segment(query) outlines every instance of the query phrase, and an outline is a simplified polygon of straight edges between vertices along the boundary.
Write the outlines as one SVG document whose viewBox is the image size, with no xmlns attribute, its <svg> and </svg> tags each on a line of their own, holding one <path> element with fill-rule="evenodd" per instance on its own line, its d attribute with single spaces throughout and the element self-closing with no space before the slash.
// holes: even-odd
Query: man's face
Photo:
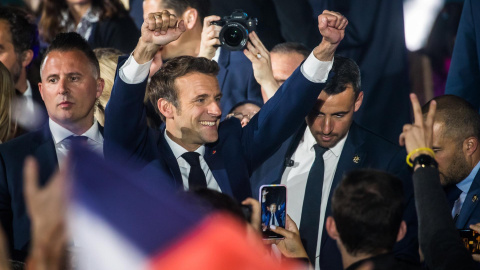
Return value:
<svg viewBox="0 0 480 270">
<path fill-rule="evenodd" d="M 89 128 L 93 122 L 94 105 L 96 100 L 101 94 L 103 90 L 103 80 L 99 78 L 95 78 L 94 69 L 90 62 L 84 53 L 77 50 L 71 51 L 52 51 L 48 55 L 41 70 L 41 75 L 42 81 L 39 85 L 39 90 L 44 101 L 50 118 L 60 125 L 68 129 Z"/>
<path fill-rule="evenodd" d="M 269 210 L 270 208 L 271 213 L 275 213 L 277 209 L 277 205 L 275 204 L 271 204 Z"/>
<path fill-rule="evenodd" d="M 301 63 L 304 59 L 304 56 L 298 53 L 271 53 L 271 60 L 273 75 L 275 79 L 280 85 L 284 83 Z"/>
<path fill-rule="evenodd" d="M 175 79 L 175 86 L 178 92 L 178 108 L 173 107 L 173 121 L 167 121 L 167 130 L 174 136 L 174 140 L 188 150 L 194 150 L 204 144 L 217 141 L 218 137 L 218 127 L 220 120 L 221 113 L 220 104 L 221 94 L 217 80 L 215 76 L 194 72 Z"/>
<path fill-rule="evenodd" d="M 168 60 L 178 56 L 187 55 L 191 55 L 187 52 L 191 51 L 191 47 L 192 45 L 196 48 L 200 42 L 197 44 L 193 44 L 190 42 L 184 42 L 189 34 L 185 32 L 176 40 L 171 42 L 160 49 L 161 59 Z M 168 10 L 172 14 L 176 15 L 179 21 L 183 19 L 183 14 L 177 14 L 173 9 L 169 9 L 165 8 L 162 0 L 145 0 L 143 5 L 144 19 L 149 13 L 160 12 L 164 10 Z M 195 54 L 191 56 L 196 56 Z"/>
<path fill-rule="evenodd" d="M 456 140 L 447 136 L 444 136 L 444 124 L 439 122 L 435 122 L 433 128 L 433 149 L 435 153 L 435 160 L 437 160 L 441 184 L 446 185 L 454 184 L 458 183 L 464 179 L 470 174 L 471 170 L 468 164 L 463 151 L 463 141 Z"/>
<path fill-rule="evenodd" d="M 363 93 L 360 91 L 358 98 L 355 99 L 355 94 L 351 84 L 348 84 L 346 90 L 336 95 L 329 95 L 322 91 L 318 98 L 315 106 L 306 119 L 309 127 L 317 143 L 324 148 L 333 148 L 341 139 L 345 137 L 350 127 L 353 120 L 353 113 L 357 111 L 360 107 L 363 99 Z"/>
<path fill-rule="evenodd" d="M 0 20 L 0 60 L 7 68 L 10 72 L 14 80 L 14 84 L 18 82 L 22 69 L 22 60 L 20 56 L 15 52 L 15 48 L 12 42 L 13 42 L 8 22 L 4 20 Z"/>
</svg>

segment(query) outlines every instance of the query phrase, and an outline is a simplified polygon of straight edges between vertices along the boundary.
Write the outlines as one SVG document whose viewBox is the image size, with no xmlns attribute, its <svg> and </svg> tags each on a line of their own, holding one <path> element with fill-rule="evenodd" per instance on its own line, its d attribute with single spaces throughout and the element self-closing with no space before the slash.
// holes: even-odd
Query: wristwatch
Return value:
<svg viewBox="0 0 480 270">
<path fill-rule="evenodd" d="M 432 156 L 426 154 L 422 154 L 418 156 L 413 160 L 413 166 L 414 168 L 418 165 L 423 168 L 428 167 L 438 168 L 438 164 Z"/>
</svg>

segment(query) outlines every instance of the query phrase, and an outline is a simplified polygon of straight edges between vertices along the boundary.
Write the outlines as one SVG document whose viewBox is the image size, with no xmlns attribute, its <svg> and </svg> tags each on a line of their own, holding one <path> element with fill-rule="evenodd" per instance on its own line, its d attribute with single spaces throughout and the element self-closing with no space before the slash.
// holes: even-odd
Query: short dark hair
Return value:
<svg viewBox="0 0 480 270">
<path fill-rule="evenodd" d="M 33 17 L 28 13 L 24 10 L 19 8 L 13 7 L 0 7 L 0 20 L 4 20 L 9 24 L 12 41 L 15 51 L 19 55 L 24 52 L 31 49 L 34 53 L 34 57 L 38 56 L 39 48 L 38 32 L 36 24 L 33 21 Z"/>
<path fill-rule="evenodd" d="M 464 141 L 467 138 L 472 136 L 480 139 L 480 116 L 477 109 L 465 100 L 457 96 L 451 95 L 444 95 L 433 98 L 437 103 L 435 118 L 435 122 L 444 123 L 443 133 L 442 135 L 455 140 L 459 143 Z M 422 107 L 423 114 L 426 115 L 428 111 L 431 101 L 430 101 Z"/>
<path fill-rule="evenodd" d="M 271 53 L 281 53 L 285 54 L 290 53 L 297 53 L 303 56 L 306 58 L 308 57 L 311 51 L 305 46 L 303 44 L 296 42 L 287 42 L 283 43 L 280 43 L 276 45 L 272 48 Z"/>
<path fill-rule="evenodd" d="M 217 75 L 219 71 L 219 67 L 216 62 L 202 57 L 180 56 L 171 59 L 159 70 L 153 75 L 147 88 L 147 95 L 150 101 L 164 122 L 165 118 L 160 112 L 157 105 L 157 101 L 161 98 L 163 98 L 174 105 L 179 111 L 180 109 L 178 99 L 178 91 L 175 86 L 176 79 L 191 73 L 200 73 L 213 76 Z"/>
<path fill-rule="evenodd" d="M 64 52 L 77 50 L 83 52 L 89 61 L 92 67 L 92 70 L 97 77 L 97 79 L 100 75 L 100 69 L 98 60 L 95 55 L 88 43 L 82 36 L 75 32 L 70 32 L 66 33 L 61 33 L 56 36 L 50 45 L 45 53 L 41 63 L 41 70 L 43 70 L 45 60 L 51 52 L 56 51 Z"/>
<path fill-rule="evenodd" d="M 196 9 L 198 12 L 199 18 L 202 25 L 203 25 L 203 21 L 206 16 L 208 16 L 210 8 L 210 0 L 163 0 L 163 4 L 164 8 L 168 9 L 172 9 L 174 10 L 176 14 L 174 15 L 180 16 L 184 13 L 186 9 L 190 7 Z"/>
<path fill-rule="evenodd" d="M 335 55 L 334 60 L 333 66 L 325 87 L 323 90 L 329 95 L 335 95 L 345 91 L 348 84 L 351 84 L 356 97 L 357 97 L 361 90 L 361 75 L 359 66 L 353 60 L 339 55 Z"/>
<path fill-rule="evenodd" d="M 403 188 L 401 180 L 396 177 L 385 172 L 370 170 L 356 170 L 348 173 L 339 185 L 334 192 L 332 199 L 332 213 L 340 238 L 348 253 L 354 256 L 359 253 L 374 254 L 392 250 L 395 243 L 402 219 L 403 211 Z"/>
</svg>

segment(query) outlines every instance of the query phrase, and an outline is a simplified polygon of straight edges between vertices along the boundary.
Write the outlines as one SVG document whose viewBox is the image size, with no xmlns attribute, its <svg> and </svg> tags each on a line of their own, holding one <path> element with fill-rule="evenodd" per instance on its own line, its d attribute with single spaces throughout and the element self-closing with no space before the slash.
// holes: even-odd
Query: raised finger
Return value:
<svg viewBox="0 0 480 270">
<path fill-rule="evenodd" d="M 251 34 L 259 41 L 258 44 L 260 45 L 255 47 L 262 49 L 260 50 L 262 50 L 266 52 L 268 52 L 268 51 L 264 45 L 261 41 L 259 37 L 258 36 L 254 30 Z"/>
<path fill-rule="evenodd" d="M 425 127 L 429 130 L 426 130 L 430 132 L 433 128 L 434 119 L 437 105 L 436 101 L 432 100 L 430 103 L 429 108 L 425 122 Z"/>
<path fill-rule="evenodd" d="M 419 103 L 418 99 L 416 95 L 412 93 L 411 95 L 410 93 L 410 98 L 412 105 L 414 117 L 414 124 L 419 126 L 423 128 L 423 117 L 421 107 Z"/>
</svg>

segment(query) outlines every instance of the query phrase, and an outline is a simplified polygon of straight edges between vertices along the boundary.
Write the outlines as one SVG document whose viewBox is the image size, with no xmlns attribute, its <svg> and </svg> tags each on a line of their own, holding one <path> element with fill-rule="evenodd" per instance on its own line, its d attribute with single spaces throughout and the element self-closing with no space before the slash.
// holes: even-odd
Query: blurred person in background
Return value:
<svg viewBox="0 0 480 270">
<path fill-rule="evenodd" d="M 119 56 L 123 55 L 122 51 L 112 48 L 96 48 L 94 52 L 99 62 L 100 68 L 100 77 L 104 80 L 105 84 L 102 94 L 99 98 L 96 106 L 94 115 L 100 125 L 104 126 L 105 120 L 105 108 L 110 98 L 111 92 L 115 78 L 115 74 Z"/>
<path fill-rule="evenodd" d="M 15 91 L 13 81 L 10 73 L 6 67 L 0 61 L 0 143 L 4 143 L 13 137 L 16 129 L 16 122 L 12 118 L 12 101 Z"/>
<path fill-rule="evenodd" d="M 118 0 L 44 0 L 42 14 L 39 23 L 39 29 L 41 40 L 49 44 L 58 33 L 67 32 L 77 32 L 88 41 L 92 49 L 112 47 L 120 50 L 125 53 L 130 53 L 137 43 L 140 33 L 122 3 Z"/>
<path fill-rule="evenodd" d="M 232 117 L 239 119 L 242 125 L 242 127 L 244 127 L 248 124 L 251 119 L 261 108 L 262 104 L 259 104 L 258 102 L 247 100 L 248 101 L 241 102 L 235 105 L 230 111 L 227 115 L 226 118 L 228 119 Z"/>
</svg>

